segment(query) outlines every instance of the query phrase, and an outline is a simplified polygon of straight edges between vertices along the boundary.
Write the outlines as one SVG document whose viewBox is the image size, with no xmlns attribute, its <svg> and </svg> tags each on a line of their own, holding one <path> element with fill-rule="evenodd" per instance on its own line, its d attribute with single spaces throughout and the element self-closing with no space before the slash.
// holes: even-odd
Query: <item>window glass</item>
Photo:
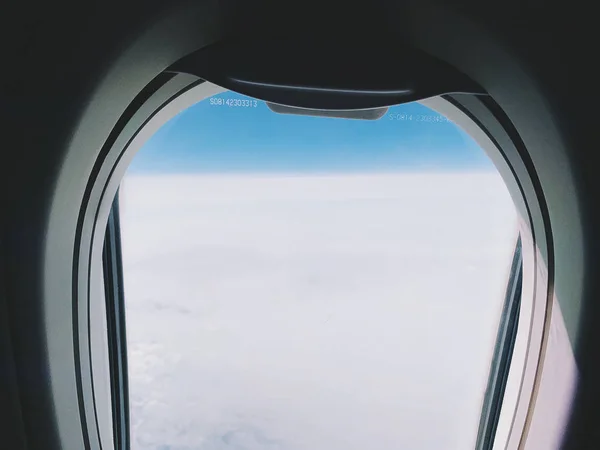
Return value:
<svg viewBox="0 0 600 450">
<path fill-rule="evenodd" d="M 272 450 L 461 449 L 474 447 L 517 231 L 517 215 L 506 187 L 490 160 L 472 139 L 448 119 L 416 102 L 391 108 L 379 120 L 358 120 L 277 114 L 264 103 L 227 91 L 200 102 L 177 116 L 160 129 L 137 154 L 121 186 L 120 195 L 128 349 L 132 449 Z"/>
</svg>

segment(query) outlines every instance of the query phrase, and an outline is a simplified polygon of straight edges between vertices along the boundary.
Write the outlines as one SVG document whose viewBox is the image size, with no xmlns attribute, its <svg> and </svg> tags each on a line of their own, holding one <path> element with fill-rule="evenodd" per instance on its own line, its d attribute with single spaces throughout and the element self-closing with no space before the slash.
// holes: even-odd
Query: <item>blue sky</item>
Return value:
<svg viewBox="0 0 600 450">
<path fill-rule="evenodd" d="M 203 101 L 182 112 L 167 123 L 146 143 L 133 160 L 129 171 L 135 173 L 342 173 L 484 171 L 494 170 L 493 165 L 484 152 L 466 133 L 431 109 L 417 103 L 394 106 L 378 121 L 367 121 L 277 114 L 271 111 L 264 102 L 252 101 L 251 106 L 237 106 L 231 100 L 250 98 L 231 92 L 225 92 Z"/>
</svg>

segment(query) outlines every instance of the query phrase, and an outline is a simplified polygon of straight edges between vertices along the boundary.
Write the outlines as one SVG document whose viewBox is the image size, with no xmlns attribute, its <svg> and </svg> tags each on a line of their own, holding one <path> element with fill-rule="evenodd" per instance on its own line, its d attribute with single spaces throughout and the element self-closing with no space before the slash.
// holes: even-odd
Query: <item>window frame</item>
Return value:
<svg viewBox="0 0 600 450">
<path fill-rule="evenodd" d="M 520 237 L 518 237 L 514 252 L 507 284 L 504 302 L 497 334 L 492 361 L 477 434 L 476 450 L 492 450 L 495 444 L 496 434 L 499 423 L 512 361 L 519 327 L 522 296 L 523 262 L 522 257 L 522 246 Z"/>
<path fill-rule="evenodd" d="M 512 136 L 497 116 L 502 111 L 487 97 L 458 94 L 430 99 L 420 102 L 451 119 L 469 133 L 491 157 L 508 187 L 519 214 L 523 261 L 523 295 L 533 299 L 527 318 L 527 353 L 520 384 L 518 401 L 513 411 L 507 413 L 513 415 L 511 428 L 505 448 L 516 448 L 524 442 L 535 402 L 535 389 L 538 382 L 551 304 L 547 302 L 549 273 L 540 273 L 540 250 L 549 256 L 548 245 L 548 238 L 544 224 L 544 203 L 536 189 L 536 177 L 531 174 L 524 149 L 518 149 L 518 136 Z M 93 378 L 101 376 L 89 362 L 91 351 L 89 344 L 90 325 L 89 302 L 105 301 L 90 289 L 88 281 L 102 269 L 92 262 L 100 259 L 104 243 L 103 226 L 108 223 L 113 200 L 126 169 L 137 151 L 149 137 L 173 116 L 201 100 L 223 91 L 220 87 L 207 83 L 192 75 L 163 73 L 149 84 L 132 105 L 128 114 L 121 120 L 103 149 L 95 176 L 89 183 L 86 200 L 80 219 L 81 225 L 91 227 L 91 233 L 84 239 L 79 235 L 79 257 L 76 261 L 80 273 L 87 273 L 88 277 L 77 277 L 76 303 L 84 306 L 77 309 L 78 334 L 85 333 L 88 338 L 79 340 L 80 352 L 88 355 L 88 362 L 80 365 L 79 392 L 85 391 L 86 385 L 93 388 Z M 102 436 L 96 417 L 98 395 L 82 399 L 88 442 L 96 441 L 101 449 L 114 439 L 115 449 L 128 449 L 128 436 Z M 128 432 L 128 426 L 119 427 L 118 433 Z M 119 392 L 127 392 L 121 386 Z M 124 354 L 121 348 L 117 353 Z"/>
<path fill-rule="evenodd" d="M 127 350 L 124 281 L 122 257 L 119 196 L 117 191 L 111 207 L 107 225 L 102 255 L 104 288 L 106 310 L 106 343 L 108 350 L 108 366 L 112 419 L 113 444 L 115 449 L 130 449 L 129 385 L 128 380 Z"/>
</svg>

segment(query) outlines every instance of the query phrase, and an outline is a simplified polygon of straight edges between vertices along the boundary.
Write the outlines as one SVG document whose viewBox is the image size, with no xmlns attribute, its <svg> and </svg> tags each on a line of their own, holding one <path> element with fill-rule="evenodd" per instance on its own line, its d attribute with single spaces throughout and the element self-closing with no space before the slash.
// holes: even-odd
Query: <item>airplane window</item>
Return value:
<svg viewBox="0 0 600 450">
<path fill-rule="evenodd" d="M 127 331 L 131 449 L 275 450 L 466 449 L 475 445 L 518 235 L 516 211 L 503 181 L 482 149 L 464 132 L 445 117 L 417 102 L 393 107 L 374 120 L 280 114 L 263 102 L 225 91 L 193 105 L 163 126 L 136 155 L 120 188 L 119 196 Z"/>
</svg>

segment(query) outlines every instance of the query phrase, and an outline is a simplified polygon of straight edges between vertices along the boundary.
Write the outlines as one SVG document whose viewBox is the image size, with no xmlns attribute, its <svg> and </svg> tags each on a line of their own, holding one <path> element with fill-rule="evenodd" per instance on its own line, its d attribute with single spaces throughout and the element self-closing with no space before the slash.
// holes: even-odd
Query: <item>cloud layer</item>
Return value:
<svg viewBox="0 0 600 450">
<path fill-rule="evenodd" d="M 516 216 L 512 202 L 499 176 L 490 174 L 388 175 L 338 176 L 129 176 L 121 191 L 133 450 L 267 450 L 464 449 L 473 445 L 516 232 Z"/>
</svg>

